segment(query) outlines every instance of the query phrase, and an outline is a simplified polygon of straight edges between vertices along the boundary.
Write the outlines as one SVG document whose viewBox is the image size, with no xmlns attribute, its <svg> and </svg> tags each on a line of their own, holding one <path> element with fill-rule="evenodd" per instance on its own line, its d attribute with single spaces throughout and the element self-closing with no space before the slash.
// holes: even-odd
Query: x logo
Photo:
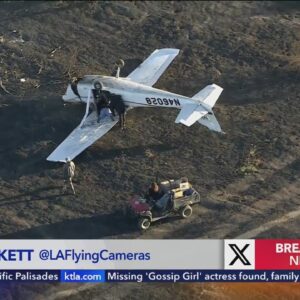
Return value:
<svg viewBox="0 0 300 300">
<path fill-rule="evenodd" d="M 233 259 L 229 265 L 233 265 L 238 259 L 244 264 L 242 265 L 248 266 L 252 264 L 248 260 L 243 253 L 248 248 L 250 244 L 247 244 L 241 249 L 240 250 L 236 244 L 229 244 L 230 247 L 236 255 L 234 259 Z"/>
</svg>

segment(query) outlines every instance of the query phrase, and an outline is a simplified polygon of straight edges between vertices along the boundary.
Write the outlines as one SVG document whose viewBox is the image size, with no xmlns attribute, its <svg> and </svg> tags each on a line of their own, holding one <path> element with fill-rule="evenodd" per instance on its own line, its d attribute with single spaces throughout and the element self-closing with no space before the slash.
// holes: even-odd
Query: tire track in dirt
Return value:
<svg viewBox="0 0 300 300">
<path fill-rule="evenodd" d="M 277 219 L 271 221 L 261 225 L 258 227 L 243 233 L 234 238 L 239 239 L 249 239 L 254 238 L 258 235 L 266 231 L 271 229 L 276 226 L 280 225 L 292 219 L 294 219 L 300 216 L 300 207 L 299 207 L 294 211 L 290 212 Z"/>
<path fill-rule="evenodd" d="M 254 205 L 260 207 L 262 214 L 258 216 L 250 216 L 243 212 L 235 215 L 231 221 L 235 220 L 237 221 L 230 224 L 231 229 L 225 236 L 221 236 L 218 238 L 241 238 L 242 236 L 255 237 L 255 233 L 259 234 L 279 224 L 294 218 L 300 215 L 300 208 L 299 206 L 300 202 L 299 198 L 300 192 L 300 180 L 297 181 L 285 186 L 278 191 L 270 195 L 268 199 L 263 199 L 254 203 Z M 210 235 L 215 235 L 216 233 L 215 229 L 207 233 Z M 265 223 L 266 218 L 268 220 L 275 217 L 275 219 L 269 222 Z M 254 227 L 258 224 L 262 224 L 257 227 Z M 221 225 L 225 227 L 225 224 Z"/>
</svg>

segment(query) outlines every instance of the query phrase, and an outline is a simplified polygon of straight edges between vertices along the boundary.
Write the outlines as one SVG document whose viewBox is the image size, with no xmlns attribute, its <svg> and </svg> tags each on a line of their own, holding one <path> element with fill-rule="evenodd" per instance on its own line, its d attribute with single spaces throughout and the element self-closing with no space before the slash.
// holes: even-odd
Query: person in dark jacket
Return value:
<svg viewBox="0 0 300 300">
<path fill-rule="evenodd" d="M 94 85 L 94 89 L 92 89 L 93 94 L 94 98 L 94 104 L 96 109 L 97 117 L 97 121 L 99 124 L 101 119 L 102 120 L 109 116 L 113 122 L 114 120 L 114 119 L 110 110 L 110 103 L 109 94 L 111 94 L 107 91 L 102 90 L 102 85 L 98 82 L 97 81 Z"/>
<path fill-rule="evenodd" d="M 166 212 L 168 204 L 170 200 L 170 198 L 169 194 L 164 192 L 156 182 L 153 182 L 150 187 L 148 193 L 149 197 L 155 202 L 155 206 L 162 212 Z"/>
<path fill-rule="evenodd" d="M 110 108 L 112 112 L 113 116 L 115 116 L 115 111 L 118 113 L 119 117 L 119 123 L 122 130 L 126 129 L 125 124 L 125 117 L 126 107 L 123 100 L 122 96 L 120 95 L 110 93 L 109 97 L 110 99 Z"/>
<path fill-rule="evenodd" d="M 108 106 L 109 101 L 107 97 L 103 91 L 102 90 L 101 84 L 98 82 L 97 81 L 94 85 L 94 89 L 92 89 L 94 100 L 95 105 L 96 107 L 97 113 L 97 117 L 99 117 L 101 109 Z"/>
<path fill-rule="evenodd" d="M 164 194 L 162 190 L 160 189 L 159 185 L 155 182 L 153 182 L 150 187 L 148 193 L 150 197 L 151 198 L 155 201 L 159 200 L 163 195 Z"/>
</svg>

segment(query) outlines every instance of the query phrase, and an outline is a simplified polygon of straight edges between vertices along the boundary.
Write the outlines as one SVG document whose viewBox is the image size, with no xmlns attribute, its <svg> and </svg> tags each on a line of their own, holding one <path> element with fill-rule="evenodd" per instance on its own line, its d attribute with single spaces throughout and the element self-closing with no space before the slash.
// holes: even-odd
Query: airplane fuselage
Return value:
<svg viewBox="0 0 300 300">
<path fill-rule="evenodd" d="M 105 76 L 100 76 L 88 75 L 76 85 L 80 98 L 76 96 L 69 85 L 66 93 L 63 97 L 63 100 L 67 102 L 82 102 L 86 103 L 88 98 L 89 92 L 94 88 L 93 86 L 95 82 L 100 82 L 103 90 L 116 94 L 121 95 L 127 107 L 161 107 L 181 109 L 183 105 L 188 103 L 195 104 L 193 103 L 201 104 L 197 100 L 181 95 L 162 90 L 137 83 L 125 78 L 120 78 Z M 90 92 L 90 101 L 93 101 L 93 94 Z M 202 106 L 206 109 L 209 110 L 205 105 Z"/>
</svg>

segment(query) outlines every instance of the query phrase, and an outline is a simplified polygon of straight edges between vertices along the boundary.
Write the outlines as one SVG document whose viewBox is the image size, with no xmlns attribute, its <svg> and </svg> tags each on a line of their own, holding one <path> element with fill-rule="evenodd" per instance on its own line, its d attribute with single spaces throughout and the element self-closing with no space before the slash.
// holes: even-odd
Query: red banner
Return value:
<svg viewBox="0 0 300 300">
<path fill-rule="evenodd" d="M 258 270 L 281 270 L 279 269 L 286 270 L 300 270 L 300 240 L 292 240 L 282 239 L 280 240 L 255 240 L 255 269 Z"/>
</svg>

